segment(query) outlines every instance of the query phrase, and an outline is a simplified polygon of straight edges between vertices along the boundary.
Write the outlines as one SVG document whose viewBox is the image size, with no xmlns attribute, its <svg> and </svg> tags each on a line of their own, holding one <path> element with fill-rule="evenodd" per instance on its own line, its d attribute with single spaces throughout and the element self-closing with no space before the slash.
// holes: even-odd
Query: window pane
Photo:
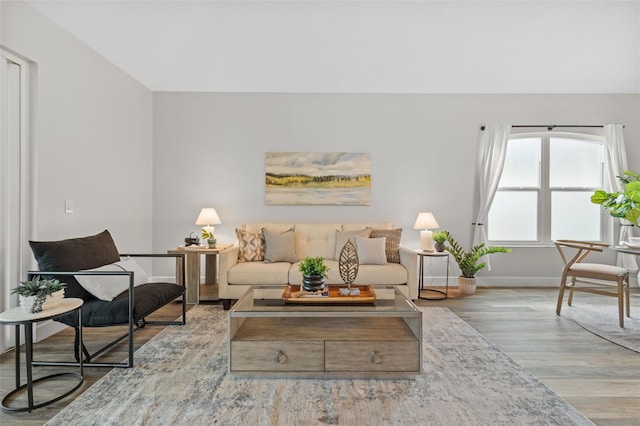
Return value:
<svg viewBox="0 0 640 426">
<path fill-rule="evenodd" d="M 561 191 L 556 191 L 552 193 L 552 212 L 551 239 L 573 239 L 595 241 L 600 241 L 600 206 L 590 202 L 591 191 L 573 191 L 569 192 Z"/>
<path fill-rule="evenodd" d="M 507 150 L 504 169 L 500 181 L 499 187 L 509 187 L 513 188 L 528 187 L 538 188 L 540 180 L 539 177 L 540 169 L 539 165 L 541 156 L 541 138 L 518 138 L 509 140 Z"/>
<path fill-rule="evenodd" d="M 550 143 L 550 186 L 553 188 L 563 187 L 568 188 L 598 188 L 602 187 L 603 144 L 583 140 L 560 138 L 552 137 Z"/>
<path fill-rule="evenodd" d="M 488 239 L 502 241 L 506 240 L 515 241 L 537 241 L 537 192 L 529 191 L 525 192 L 513 191 L 498 191 L 491 207 L 488 220 Z"/>
</svg>

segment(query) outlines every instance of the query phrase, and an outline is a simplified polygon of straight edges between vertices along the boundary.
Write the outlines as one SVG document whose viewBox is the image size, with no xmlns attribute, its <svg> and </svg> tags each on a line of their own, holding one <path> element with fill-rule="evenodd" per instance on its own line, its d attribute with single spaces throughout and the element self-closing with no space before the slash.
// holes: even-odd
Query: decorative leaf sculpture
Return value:
<svg viewBox="0 0 640 426">
<path fill-rule="evenodd" d="M 350 289 L 357 276 L 359 267 L 359 261 L 356 248 L 349 238 L 340 253 L 339 260 L 339 269 L 341 278 L 347 285 L 348 289 Z"/>
</svg>

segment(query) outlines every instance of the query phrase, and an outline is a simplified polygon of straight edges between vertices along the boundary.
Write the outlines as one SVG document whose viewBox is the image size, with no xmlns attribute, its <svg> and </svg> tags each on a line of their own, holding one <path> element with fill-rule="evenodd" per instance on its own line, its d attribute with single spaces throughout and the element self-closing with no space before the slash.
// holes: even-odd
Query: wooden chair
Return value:
<svg viewBox="0 0 640 426">
<path fill-rule="evenodd" d="M 579 291 L 609 296 L 617 297 L 618 301 L 619 327 L 624 328 L 624 314 L 623 305 L 626 305 L 626 316 L 630 318 L 629 283 L 629 274 L 627 269 L 610 265 L 594 263 L 586 263 L 582 261 L 592 252 L 601 252 L 610 245 L 601 243 L 572 240 L 556 240 L 555 244 L 565 265 L 562 272 L 556 312 L 560 316 L 565 288 L 569 289 L 568 305 L 571 307 L 574 291 Z M 576 249 L 575 255 L 570 257 L 564 252 L 571 249 Z M 586 286 L 577 286 L 582 283 Z M 570 276 L 570 282 L 566 281 Z"/>
</svg>

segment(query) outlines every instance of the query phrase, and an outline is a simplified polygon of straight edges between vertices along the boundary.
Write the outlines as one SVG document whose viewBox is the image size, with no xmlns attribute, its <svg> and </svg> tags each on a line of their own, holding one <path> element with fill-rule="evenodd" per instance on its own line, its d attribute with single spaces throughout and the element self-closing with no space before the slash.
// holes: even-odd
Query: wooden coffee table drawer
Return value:
<svg viewBox="0 0 640 426">
<path fill-rule="evenodd" d="M 275 371 L 282 372 L 313 371 L 320 372 L 324 370 L 324 341 L 231 341 L 231 371 Z"/>
<path fill-rule="evenodd" d="M 370 372 L 383 371 L 420 372 L 419 341 L 413 341 L 325 341 L 325 371 L 357 371 Z"/>
</svg>

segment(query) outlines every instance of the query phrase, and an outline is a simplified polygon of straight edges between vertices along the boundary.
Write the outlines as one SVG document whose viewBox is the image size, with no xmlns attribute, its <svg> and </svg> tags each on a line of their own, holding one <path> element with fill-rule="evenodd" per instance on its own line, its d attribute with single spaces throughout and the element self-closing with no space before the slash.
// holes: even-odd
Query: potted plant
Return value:
<svg viewBox="0 0 640 426">
<path fill-rule="evenodd" d="M 624 171 L 622 176 L 617 176 L 621 183 L 623 188 L 623 192 L 617 192 L 609 193 L 603 190 L 599 190 L 595 191 L 591 198 L 592 203 L 602 205 L 609 213 L 613 217 L 625 219 L 637 226 L 640 218 L 640 173 L 636 174 L 629 171 Z"/>
<path fill-rule="evenodd" d="M 438 231 L 433 233 L 432 238 L 435 242 L 435 248 L 437 252 L 444 252 L 445 248 L 445 243 L 449 235 L 448 231 Z"/>
<path fill-rule="evenodd" d="M 19 286 L 12 290 L 11 294 L 18 294 L 21 308 L 26 311 L 32 313 L 37 313 L 43 310 L 50 309 L 58 305 L 64 297 L 64 290 L 65 284 L 56 279 L 41 279 L 39 275 L 33 279 L 22 282 Z"/>
<path fill-rule="evenodd" d="M 203 227 L 202 232 L 202 238 L 207 240 L 208 246 L 208 248 L 215 248 L 216 244 L 216 240 L 214 236 L 213 229 L 209 230 Z"/>
<path fill-rule="evenodd" d="M 303 283 L 302 290 L 314 292 L 324 289 L 324 280 L 329 277 L 327 273 L 330 269 L 326 265 L 322 256 L 315 257 L 310 257 L 308 256 L 299 263 L 299 270 L 303 277 Z"/>
<path fill-rule="evenodd" d="M 471 294 L 475 293 L 476 287 L 476 279 L 475 274 L 487 265 L 484 263 L 479 263 L 479 259 L 487 254 L 498 253 L 508 253 L 512 250 L 502 247 L 495 247 L 487 246 L 483 243 L 475 246 L 468 252 L 449 234 L 446 241 L 450 244 L 444 249 L 453 255 L 461 271 L 461 276 L 458 277 L 458 283 L 461 292 L 465 294 Z"/>
</svg>

